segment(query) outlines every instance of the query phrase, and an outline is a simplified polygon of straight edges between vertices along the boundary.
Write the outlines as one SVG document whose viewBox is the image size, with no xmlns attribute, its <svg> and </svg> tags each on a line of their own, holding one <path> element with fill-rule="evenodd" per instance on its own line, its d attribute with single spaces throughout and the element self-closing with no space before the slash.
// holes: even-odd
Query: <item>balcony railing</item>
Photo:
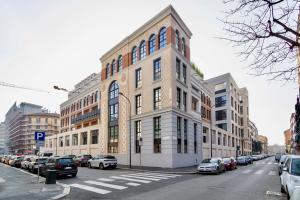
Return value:
<svg viewBox="0 0 300 200">
<path fill-rule="evenodd" d="M 71 120 L 71 123 L 74 124 L 80 123 L 84 121 L 99 117 L 100 115 L 100 109 L 95 109 L 97 110 L 94 110 L 90 112 L 84 114 L 76 117 Z"/>
</svg>

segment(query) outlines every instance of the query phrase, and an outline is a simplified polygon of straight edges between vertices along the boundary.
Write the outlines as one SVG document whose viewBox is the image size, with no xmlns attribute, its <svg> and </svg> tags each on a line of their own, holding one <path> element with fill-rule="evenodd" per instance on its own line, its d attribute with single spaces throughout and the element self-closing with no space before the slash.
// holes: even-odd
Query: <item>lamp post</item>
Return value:
<svg viewBox="0 0 300 200">
<path fill-rule="evenodd" d="M 119 92 L 119 95 L 123 97 L 128 101 L 129 105 L 129 168 L 131 168 L 131 103 L 130 99 L 121 92 Z"/>
</svg>

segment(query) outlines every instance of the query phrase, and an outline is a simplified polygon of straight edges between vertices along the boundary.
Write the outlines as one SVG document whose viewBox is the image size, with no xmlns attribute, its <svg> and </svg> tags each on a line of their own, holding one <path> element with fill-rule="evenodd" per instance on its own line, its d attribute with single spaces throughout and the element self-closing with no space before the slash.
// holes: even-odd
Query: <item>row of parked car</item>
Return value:
<svg viewBox="0 0 300 200">
<path fill-rule="evenodd" d="M 275 160 L 279 162 L 278 165 L 278 175 L 280 176 L 281 186 L 281 192 L 287 194 L 288 199 L 296 200 L 300 200 L 300 155 L 293 155 L 281 154 L 283 155 L 276 154 L 275 159 Z"/>
<path fill-rule="evenodd" d="M 252 164 L 254 160 L 255 161 L 263 159 L 268 157 L 268 155 L 251 155 L 253 156 L 247 155 L 249 156 L 240 156 L 236 159 L 233 157 L 228 157 L 220 158 L 222 157 L 209 158 L 202 160 L 197 169 L 199 173 L 206 173 L 219 174 L 226 171 L 231 170 L 237 169 L 237 165 L 245 165 Z"/>
<path fill-rule="evenodd" d="M 82 167 L 86 166 L 90 168 L 97 168 L 101 169 L 110 168 L 115 169 L 117 166 L 117 159 L 113 156 L 106 155 L 104 156 L 97 156 L 93 157 L 90 155 L 81 155 L 77 156 L 73 155 L 59 156 L 53 156 L 49 155 L 49 157 L 39 157 L 35 155 L 0 155 L 0 162 L 4 163 L 13 167 L 21 168 L 29 171 L 33 173 L 37 173 L 39 172 L 42 176 L 46 176 L 48 170 L 56 170 L 56 175 L 59 176 L 71 175 L 73 177 L 77 176 L 78 170 L 78 166 Z"/>
</svg>

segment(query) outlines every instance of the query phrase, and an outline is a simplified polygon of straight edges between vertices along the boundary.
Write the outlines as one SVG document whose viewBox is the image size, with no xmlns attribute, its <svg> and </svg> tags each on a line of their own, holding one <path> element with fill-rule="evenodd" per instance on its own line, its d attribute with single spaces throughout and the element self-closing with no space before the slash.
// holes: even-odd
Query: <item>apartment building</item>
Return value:
<svg viewBox="0 0 300 200">
<path fill-rule="evenodd" d="M 6 123 L 2 122 L 0 124 L 0 154 L 2 154 L 6 152 L 6 135 L 5 124 Z"/>
<path fill-rule="evenodd" d="M 268 139 L 267 137 L 262 135 L 258 135 L 257 138 L 258 142 L 259 141 L 261 145 L 261 151 L 260 153 L 264 154 L 268 154 Z"/>
<path fill-rule="evenodd" d="M 88 154 L 97 155 L 101 152 L 99 144 L 100 136 L 100 74 L 93 73 L 77 84 L 75 86 L 74 90 L 70 91 L 68 95 L 68 100 L 64 102 L 60 105 L 60 118 L 61 128 L 60 133 L 46 138 L 46 145 L 44 151 L 51 152 L 57 155 L 73 155 Z"/>
<path fill-rule="evenodd" d="M 287 153 L 291 153 L 291 152 L 292 136 L 291 131 L 292 130 L 288 129 L 284 131 L 284 137 L 285 145 L 285 149 Z"/>
<path fill-rule="evenodd" d="M 230 137 L 230 145 L 236 149 L 238 155 L 250 155 L 252 152 L 252 143 L 251 138 L 250 131 L 248 131 L 249 112 L 248 93 L 247 88 L 240 88 L 236 83 L 230 73 L 228 73 L 207 80 L 205 81 L 214 95 L 215 101 L 214 99 L 215 105 L 213 106 L 214 110 L 214 121 L 213 119 L 214 125 L 228 133 Z"/>
<path fill-rule="evenodd" d="M 252 145 L 251 150 L 252 154 L 255 154 L 255 148 L 257 140 L 258 133 L 258 129 L 253 121 L 249 120 L 248 125 L 248 129 L 251 139 L 251 143 Z"/>
<path fill-rule="evenodd" d="M 49 113 L 48 110 L 42 108 L 42 106 L 23 102 L 18 105 L 15 102 L 9 110 L 6 115 L 5 122 L 6 131 L 8 139 L 8 149 L 10 153 L 17 153 L 28 154 L 35 153 L 38 148 L 34 139 L 34 133 L 37 131 L 41 131 L 46 133 L 46 136 L 49 136 L 58 133 L 60 125 L 59 124 L 59 115 L 55 113 Z"/>
</svg>

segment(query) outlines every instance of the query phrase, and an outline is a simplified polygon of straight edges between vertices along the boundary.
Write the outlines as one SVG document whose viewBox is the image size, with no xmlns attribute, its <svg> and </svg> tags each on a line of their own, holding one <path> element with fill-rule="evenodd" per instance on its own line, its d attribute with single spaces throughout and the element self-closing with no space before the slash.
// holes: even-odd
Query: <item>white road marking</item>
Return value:
<svg viewBox="0 0 300 200">
<path fill-rule="evenodd" d="M 63 193 L 60 194 L 51 198 L 51 200 L 55 200 L 60 199 L 68 195 L 69 195 L 70 191 L 70 186 L 65 184 L 59 183 L 61 182 L 56 182 L 57 184 L 63 187 L 64 187 Z"/>
<path fill-rule="evenodd" d="M 90 191 L 96 193 L 103 194 L 107 194 L 112 192 L 110 191 L 97 188 L 84 185 L 78 184 L 72 184 L 69 186 L 74 187 L 85 190 Z"/>
<path fill-rule="evenodd" d="M 156 176 L 144 174 L 130 174 L 128 175 L 133 175 L 141 177 L 156 178 L 163 179 L 167 180 L 165 179 L 174 178 L 172 177 L 165 177 L 161 176 L 160 178 L 160 176 Z"/>
<path fill-rule="evenodd" d="M 114 179 L 104 178 L 99 178 L 98 180 L 106 182 L 110 182 L 114 181 Z"/>
<path fill-rule="evenodd" d="M 274 164 L 272 162 L 268 162 L 268 165 Z"/>
<path fill-rule="evenodd" d="M 267 174 L 270 175 L 276 175 L 276 171 L 271 171 Z"/>
<path fill-rule="evenodd" d="M 266 191 L 266 195 L 280 196 L 286 196 L 280 192 Z"/>
<path fill-rule="evenodd" d="M 149 178 L 145 177 L 130 175 L 120 175 L 123 177 L 135 178 L 140 179 L 152 181 L 159 181 L 163 179 L 155 178 L 151 178 L 147 177 Z"/>
<path fill-rule="evenodd" d="M 249 169 L 242 171 L 242 174 L 247 174 L 253 171 Z"/>
<path fill-rule="evenodd" d="M 0 183 L 2 183 L 6 182 L 6 180 L 0 177 Z"/>
<path fill-rule="evenodd" d="M 181 175 L 166 174 L 154 173 L 146 172 L 148 173 L 136 173 L 139 174 L 146 175 L 150 175 L 162 177 L 168 177 L 173 178 L 183 176 Z"/>
<path fill-rule="evenodd" d="M 273 164 L 278 165 L 278 163 L 276 162 Z"/>
<path fill-rule="evenodd" d="M 128 187 L 118 185 L 105 183 L 101 182 L 93 181 L 85 181 L 85 183 L 96 185 L 110 188 L 120 190 L 126 189 Z"/>
<path fill-rule="evenodd" d="M 263 170 L 259 170 L 254 173 L 258 175 L 263 173 L 265 171 Z"/>
<path fill-rule="evenodd" d="M 147 183 L 151 183 L 151 181 L 142 180 L 138 179 L 140 180 L 136 179 L 123 177 L 117 176 L 112 176 L 110 177 L 114 179 L 118 179 L 125 180 L 134 182 Z"/>
<path fill-rule="evenodd" d="M 133 183 L 129 182 L 130 183 L 126 183 L 126 185 L 133 186 L 137 186 L 141 185 L 137 183 Z"/>
</svg>

